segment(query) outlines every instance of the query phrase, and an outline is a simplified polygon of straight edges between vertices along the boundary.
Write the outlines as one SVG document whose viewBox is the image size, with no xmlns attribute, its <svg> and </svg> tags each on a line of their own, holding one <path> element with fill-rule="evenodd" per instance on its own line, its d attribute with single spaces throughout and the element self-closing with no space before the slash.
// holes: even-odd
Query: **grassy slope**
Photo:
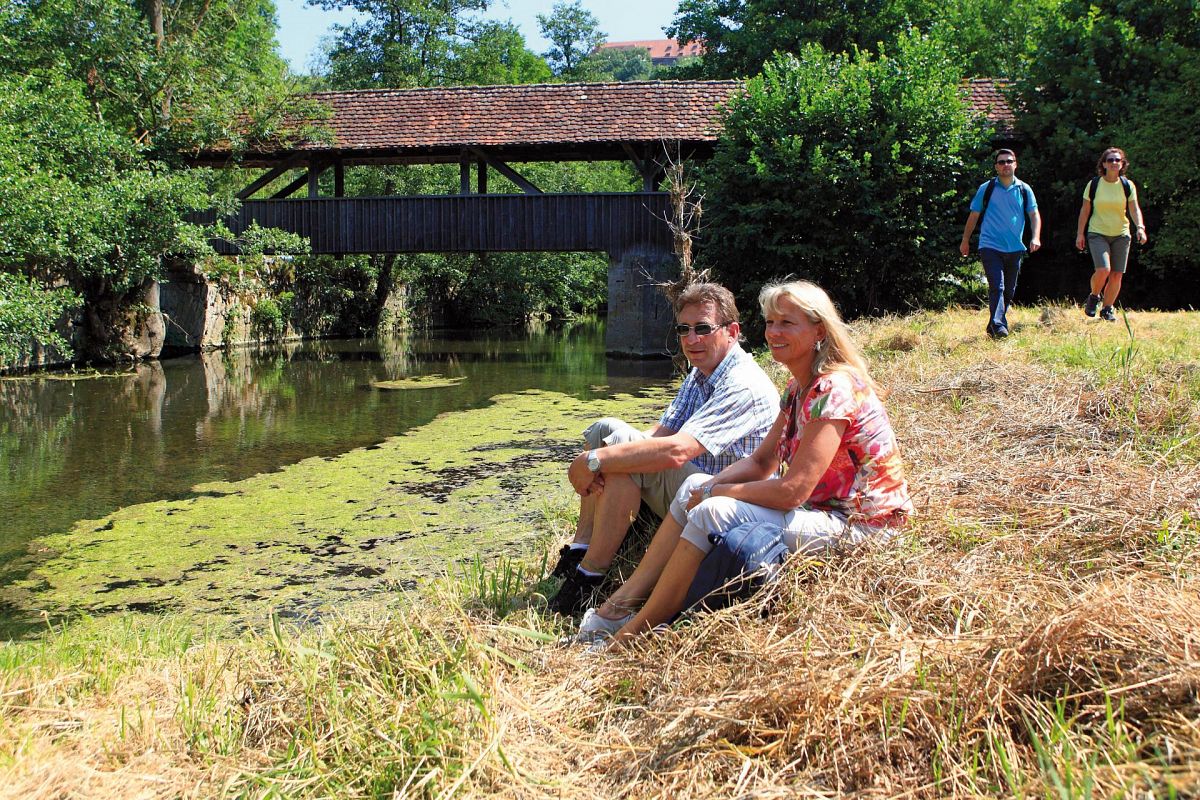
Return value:
<svg viewBox="0 0 1200 800">
<path fill-rule="evenodd" d="M 795 562 L 771 597 L 680 626 L 631 651 L 594 658 L 546 644 L 561 630 L 539 613 L 537 569 L 500 560 L 478 566 L 413 607 L 368 609 L 305 632 L 283 627 L 236 636 L 171 618 L 138 617 L 85 622 L 0 650 L 0 792 L 20 796 L 311 796 L 714 797 L 812 794 L 1109 796 L 1200 792 L 1200 608 L 1196 574 L 1200 529 L 1200 314 L 1130 314 L 1130 328 L 1083 320 L 1076 309 L 1018 309 L 1014 336 L 997 344 L 982 338 L 979 312 L 920 314 L 860 326 L 879 379 L 892 389 L 889 406 L 903 446 L 920 514 L 907 537 L 887 548 Z M 569 519 L 547 519 L 547 531 L 563 532 Z"/>
</svg>

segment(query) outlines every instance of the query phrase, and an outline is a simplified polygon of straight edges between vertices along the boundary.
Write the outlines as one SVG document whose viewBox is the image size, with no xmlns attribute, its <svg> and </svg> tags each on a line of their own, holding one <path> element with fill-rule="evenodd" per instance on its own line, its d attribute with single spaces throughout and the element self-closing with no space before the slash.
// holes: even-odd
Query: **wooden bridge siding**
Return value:
<svg viewBox="0 0 1200 800">
<path fill-rule="evenodd" d="M 634 245 L 671 249 L 671 235 L 664 221 L 670 207 L 667 193 L 644 193 L 515 195 L 469 195 L 371 198 L 326 198 L 247 201 L 226 223 L 236 235 L 252 222 L 309 236 L 314 253 L 352 254 L 357 253 L 510 251 L 598 251 L 621 252 Z M 194 222 L 212 223 L 214 213 L 192 215 Z M 233 254 L 236 248 L 217 242 L 218 253 Z"/>
</svg>

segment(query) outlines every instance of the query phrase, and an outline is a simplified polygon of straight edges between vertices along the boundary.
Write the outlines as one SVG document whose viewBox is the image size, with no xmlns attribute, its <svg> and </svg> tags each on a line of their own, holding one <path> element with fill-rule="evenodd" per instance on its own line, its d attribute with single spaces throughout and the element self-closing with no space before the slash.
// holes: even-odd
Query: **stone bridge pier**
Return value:
<svg viewBox="0 0 1200 800">
<path fill-rule="evenodd" d="M 606 351 L 611 356 L 630 358 L 655 358 L 668 356 L 674 318 L 672 310 L 660 285 L 678 278 L 679 262 L 672 252 L 646 245 L 609 253 L 608 288 L 608 310 L 606 330 Z"/>
</svg>

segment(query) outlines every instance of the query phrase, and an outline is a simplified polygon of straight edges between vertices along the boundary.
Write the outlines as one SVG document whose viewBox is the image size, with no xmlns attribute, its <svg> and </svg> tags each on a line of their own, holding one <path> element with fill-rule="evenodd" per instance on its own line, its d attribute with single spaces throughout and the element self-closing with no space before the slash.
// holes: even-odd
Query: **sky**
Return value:
<svg viewBox="0 0 1200 800">
<path fill-rule="evenodd" d="M 354 15 L 347 11 L 329 12 L 306 5 L 305 0 L 276 0 L 279 20 L 278 38 L 282 55 L 297 73 L 309 72 L 319 39 L 327 34 L 331 25 L 348 23 Z M 583 0 L 582 5 L 595 16 L 609 41 L 621 41 L 665 38 L 663 31 L 674 19 L 678 0 Z M 548 42 L 540 36 L 536 14 L 550 14 L 555 0 L 495 0 L 483 16 L 499 20 L 510 19 L 521 29 L 529 49 L 539 54 L 548 49 Z"/>
</svg>

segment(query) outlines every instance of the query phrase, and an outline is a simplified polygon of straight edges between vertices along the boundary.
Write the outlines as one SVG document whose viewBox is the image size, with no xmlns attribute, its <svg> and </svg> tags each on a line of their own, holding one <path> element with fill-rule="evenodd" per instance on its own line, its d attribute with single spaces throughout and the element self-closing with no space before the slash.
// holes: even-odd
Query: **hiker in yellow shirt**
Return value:
<svg viewBox="0 0 1200 800">
<path fill-rule="evenodd" d="M 1135 186 L 1125 175 L 1128 164 L 1124 151 L 1118 148 L 1108 148 L 1101 155 L 1097 165 L 1097 176 L 1085 184 L 1077 229 L 1076 248 L 1090 250 L 1094 266 L 1090 290 L 1084 309 L 1087 316 L 1094 317 L 1102 302 L 1101 319 L 1116 322 L 1114 303 L 1120 291 L 1132 240 L 1131 223 L 1139 244 L 1145 245 L 1147 236 Z"/>
</svg>

